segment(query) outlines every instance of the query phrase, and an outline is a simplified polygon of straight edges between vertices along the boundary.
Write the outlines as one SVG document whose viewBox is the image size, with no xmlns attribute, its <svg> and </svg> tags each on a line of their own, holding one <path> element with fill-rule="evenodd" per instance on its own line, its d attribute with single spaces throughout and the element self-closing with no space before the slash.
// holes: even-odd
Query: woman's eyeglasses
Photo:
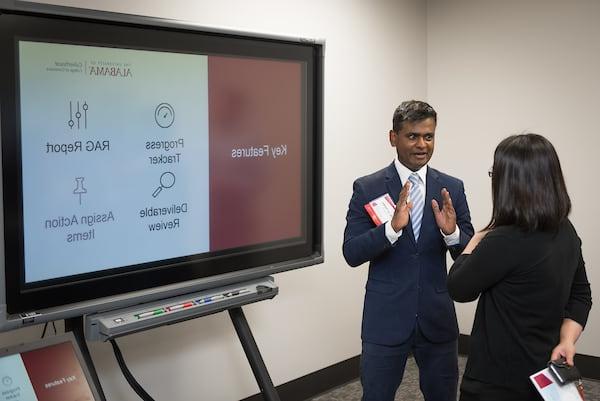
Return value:
<svg viewBox="0 0 600 401">
<path fill-rule="evenodd" d="M 491 167 L 488 171 L 488 175 L 491 179 L 493 175 L 493 171 Z"/>
</svg>

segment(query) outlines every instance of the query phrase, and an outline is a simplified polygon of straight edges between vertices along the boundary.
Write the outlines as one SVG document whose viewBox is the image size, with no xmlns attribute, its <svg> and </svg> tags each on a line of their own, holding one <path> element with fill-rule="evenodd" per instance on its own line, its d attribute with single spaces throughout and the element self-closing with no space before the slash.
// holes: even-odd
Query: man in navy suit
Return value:
<svg viewBox="0 0 600 401">
<path fill-rule="evenodd" d="M 410 100 L 402 103 L 395 111 L 393 117 L 393 128 L 389 133 L 390 144 L 396 148 L 397 157 L 391 165 L 370 175 L 357 179 L 354 183 L 344 236 L 343 253 L 348 264 L 355 267 L 369 261 L 369 271 L 364 303 L 362 331 L 361 380 L 363 388 L 363 401 L 392 401 L 401 382 L 408 354 L 412 354 L 419 368 L 420 387 L 426 401 L 455 401 L 458 378 L 457 347 L 458 330 L 454 306 L 446 287 L 446 250 L 456 259 L 474 233 L 462 181 L 433 169 L 427 165 L 433 153 L 437 115 L 434 109 L 425 102 Z M 392 198 L 395 208 L 388 218 L 373 219 L 367 211 L 365 205 L 387 194 Z"/>
</svg>

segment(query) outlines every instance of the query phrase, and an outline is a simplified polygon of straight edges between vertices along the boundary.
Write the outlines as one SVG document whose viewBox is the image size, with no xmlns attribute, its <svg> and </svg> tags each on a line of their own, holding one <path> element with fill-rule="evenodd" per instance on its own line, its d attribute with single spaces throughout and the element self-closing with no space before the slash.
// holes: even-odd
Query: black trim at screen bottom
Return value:
<svg viewBox="0 0 600 401">
<path fill-rule="evenodd" d="M 358 378 L 359 374 L 360 355 L 358 355 L 286 383 L 280 385 L 276 387 L 279 396 L 282 401 L 303 401 L 317 396 L 323 393 L 345 384 Z M 584 378 L 598 380 L 600 380 L 600 357 L 578 354 L 575 356 L 575 364 L 579 369 Z M 460 334 L 458 341 L 458 347 L 459 355 L 467 355 L 468 349 L 469 335 Z M 263 401 L 262 394 L 255 394 L 240 401 Z"/>
</svg>

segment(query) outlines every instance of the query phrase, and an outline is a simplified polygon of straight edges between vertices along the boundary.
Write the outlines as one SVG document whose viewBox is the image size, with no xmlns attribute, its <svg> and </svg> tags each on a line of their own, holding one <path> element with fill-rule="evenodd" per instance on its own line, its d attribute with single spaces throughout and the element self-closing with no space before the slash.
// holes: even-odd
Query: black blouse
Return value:
<svg viewBox="0 0 600 401">
<path fill-rule="evenodd" d="M 570 318 L 585 327 L 591 306 L 591 292 L 581 251 L 581 242 L 572 224 L 568 220 L 554 232 L 526 232 L 514 226 L 502 226 L 491 231 L 480 242 L 471 255 L 464 254 L 458 258 L 450 270 L 447 283 L 450 295 L 457 302 L 469 302 L 479 298 L 469 345 L 469 352 L 465 375 L 483 382 L 503 385 L 524 387 L 529 385 L 529 375 L 544 368 L 550 358 L 552 350 L 559 342 L 560 329 L 564 318 Z"/>
</svg>

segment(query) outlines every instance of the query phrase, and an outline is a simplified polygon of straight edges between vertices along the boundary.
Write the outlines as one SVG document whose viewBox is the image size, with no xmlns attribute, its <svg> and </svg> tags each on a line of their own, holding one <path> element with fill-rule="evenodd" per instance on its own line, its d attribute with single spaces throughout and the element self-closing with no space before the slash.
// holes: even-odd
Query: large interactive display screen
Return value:
<svg viewBox="0 0 600 401">
<path fill-rule="evenodd" d="M 19 313 L 200 279 L 217 285 L 221 276 L 243 279 L 260 269 L 267 274 L 321 262 L 321 235 L 322 45 L 311 42 L 203 31 L 180 23 L 46 6 L 38 10 L 5 8 L 0 15 L 0 76 L 4 234 L 4 279 L 7 313 Z"/>
</svg>

